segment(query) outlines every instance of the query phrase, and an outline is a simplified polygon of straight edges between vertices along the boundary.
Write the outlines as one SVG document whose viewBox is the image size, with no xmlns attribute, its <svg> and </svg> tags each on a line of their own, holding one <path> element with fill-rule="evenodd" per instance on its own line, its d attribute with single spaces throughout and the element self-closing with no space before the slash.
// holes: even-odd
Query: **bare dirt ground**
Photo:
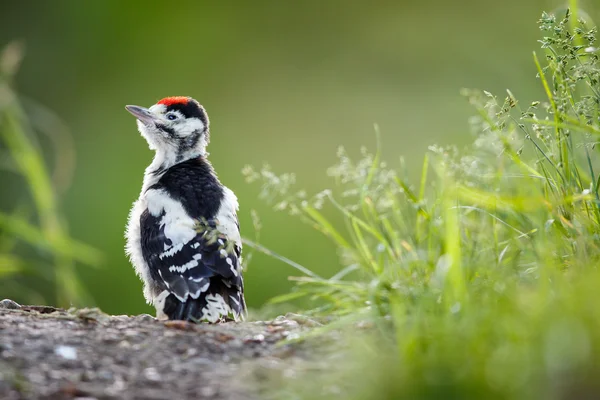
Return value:
<svg viewBox="0 0 600 400">
<path fill-rule="evenodd" d="M 171 399 L 256 399 L 269 397 L 268 382 L 274 374 L 283 377 L 293 374 L 297 366 L 309 362 L 308 346 L 300 344 L 286 344 L 284 339 L 292 337 L 309 328 L 307 324 L 283 317 L 264 322 L 224 323 L 213 325 L 178 322 L 160 322 L 148 315 L 133 316 L 109 316 L 96 309 L 66 310 L 36 306 L 21 306 L 6 300 L 0 303 L 0 399 Z"/>
</svg>

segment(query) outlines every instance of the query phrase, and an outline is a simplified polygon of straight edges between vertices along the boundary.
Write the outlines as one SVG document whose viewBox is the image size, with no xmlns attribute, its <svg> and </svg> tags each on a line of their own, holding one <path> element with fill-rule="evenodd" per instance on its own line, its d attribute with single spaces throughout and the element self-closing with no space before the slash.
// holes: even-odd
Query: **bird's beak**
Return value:
<svg viewBox="0 0 600 400">
<path fill-rule="evenodd" d="M 140 121 L 146 125 L 153 124 L 155 120 L 155 116 L 149 109 L 133 105 L 126 105 L 125 108 Z"/>
</svg>

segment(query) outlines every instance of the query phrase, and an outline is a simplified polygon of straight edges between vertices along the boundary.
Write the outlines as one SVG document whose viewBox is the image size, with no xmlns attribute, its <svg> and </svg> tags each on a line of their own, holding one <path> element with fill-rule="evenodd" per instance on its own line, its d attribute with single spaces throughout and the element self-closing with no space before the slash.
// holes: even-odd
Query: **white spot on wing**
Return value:
<svg viewBox="0 0 600 400">
<path fill-rule="evenodd" d="M 237 269 L 237 265 L 234 265 L 232 260 L 231 257 L 228 257 L 226 260 L 226 261 L 229 266 L 231 271 L 232 271 L 233 275 L 237 277 L 239 273 L 239 272 Z"/>
<path fill-rule="evenodd" d="M 180 266 L 170 266 L 169 269 L 170 272 L 175 272 L 182 273 L 189 269 L 191 269 L 198 266 L 198 262 L 201 258 L 201 254 L 194 254 L 193 259 L 186 263 Z"/>
<path fill-rule="evenodd" d="M 210 283 L 209 279 L 205 278 L 201 278 L 197 279 L 189 279 L 196 282 L 200 282 L 204 280 L 205 282 L 197 291 L 190 295 L 192 298 L 197 299 L 201 293 L 205 292 L 209 289 Z"/>
<path fill-rule="evenodd" d="M 208 278 L 200 277 L 202 278 L 189 278 L 190 281 L 197 282 L 197 283 L 204 282 L 200 287 L 199 290 L 200 293 L 205 292 L 207 291 L 210 285 L 210 282 Z"/>
<path fill-rule="evenodd" d="M 234 302 L 236 305 L 237 306 L 239 307 L 239 302 L 235 297 L 231 296 L 230 295 L 229 300 Z"/>
<path fill-rule="evenodd" d="M 162 253 L 159 255 L 159 259 L 161 259 L 162 261 L 163 258 L 172 256 L 183 248 L 184 244 L 185 243 L 179 243 L 179 244 L 172 246 L 166 251 Z"/>
</svg>

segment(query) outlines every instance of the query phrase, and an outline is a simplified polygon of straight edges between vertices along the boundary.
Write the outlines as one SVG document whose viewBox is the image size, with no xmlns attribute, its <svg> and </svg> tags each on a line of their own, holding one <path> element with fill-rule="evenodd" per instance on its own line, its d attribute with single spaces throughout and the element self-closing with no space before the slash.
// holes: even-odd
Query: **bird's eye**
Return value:
<svg viewBox="0 0 600 400">
<path fill-rule="evenodd" d="M 167 117 L 168 120 L 176 120 L 177 118 L 178 117 L 174 114 L 168 114 Z"/>
</svg>

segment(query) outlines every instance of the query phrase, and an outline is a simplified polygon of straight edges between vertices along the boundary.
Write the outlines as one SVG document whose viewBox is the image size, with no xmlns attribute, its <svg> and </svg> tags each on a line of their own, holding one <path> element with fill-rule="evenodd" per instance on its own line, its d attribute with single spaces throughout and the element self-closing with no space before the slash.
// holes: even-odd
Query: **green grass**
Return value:
<svg viewBox="0 0 600 400">
<path fill-rule="evenodd" d="M 244 171 L 249 181 L 261 184 L 263 197 L 274 202 L 274 208 L 300 218 L 337 245 L 341 270 L 331 278 L 321 277 L 279 256 L 302 273 L 293 292 L 273 300 L 282 302 L 304 298 L 315 302 L 310 314 L 334 320 L 322 330 L 340 329 L 350 333 L 353 352 L 348 359 L 333 361 L 332 373 L 310 378 L 314 385 L 300 385 L 305 397 L 443 399 L 452 398 L 582 398 L 600 390 L 600 288 L 600 158 L 596 144 L 600 136 L 600 69 L 595 29 L 568 13 L 558 18 L 544 13 L 540 21 L 542 53 L 533 53 L 539 81 L 548 98 L 524 106 L 509 90 L 505 98 L 474 90 L 462 91 L 478 113 L 470 120 L 475 143 L 467 149 L 433 146 L 424 157 L 420 181 L 410 183 L 405 168 L 393 169 L 380 159 L 380 148 L 372 155 L 365 149 L 357 162 L 340 149 L 337 164 L 328 171 L 336 186 L 312 196 L 295 189 L 294 174 L 275 175 L 268 167 L 258 170 L 248 166 Z M 249 246 L 264 252 L 262 246 L 250 241 Z"/>
<path fill-rule="evenodd" d="M 58 192 L 64 182 L 64 173 L 73 167 L 67 163 L 70 159 L 68 136 L 57 130 L 52 130 L 56 125 L 56 117 L 42 106 L 29 102 L 40 121 L 27 114 L 16 91 L 11 87 L 23 54 L 23 47 L 17 43 L 7 45 L 0 57 L 0 159 L 3 168 L 18 175 L 28 190 L 29 197 L 12 206 L 13 210 L 0 210 L 0 287 L 4 296 L 10 296 L 27 301 L 41 301 L 67 307 L 73 304 L 88 304 L 92 302 L 77 276 L 75 269 L 76 262 L 85 265 L 98 265 L 100 258 L 98 251 L 74 240 L 69 236 L 59 208 Z M 44 133 L 56 139 L 55 170 L 53 176 L 38 143 L 38 133 Z M 20 286 L 18 277 L 38 277 L 44 286 L 50 284 L 54 287 L 55 299 L 42 299 L 31 286 Z"/>
</svg>

